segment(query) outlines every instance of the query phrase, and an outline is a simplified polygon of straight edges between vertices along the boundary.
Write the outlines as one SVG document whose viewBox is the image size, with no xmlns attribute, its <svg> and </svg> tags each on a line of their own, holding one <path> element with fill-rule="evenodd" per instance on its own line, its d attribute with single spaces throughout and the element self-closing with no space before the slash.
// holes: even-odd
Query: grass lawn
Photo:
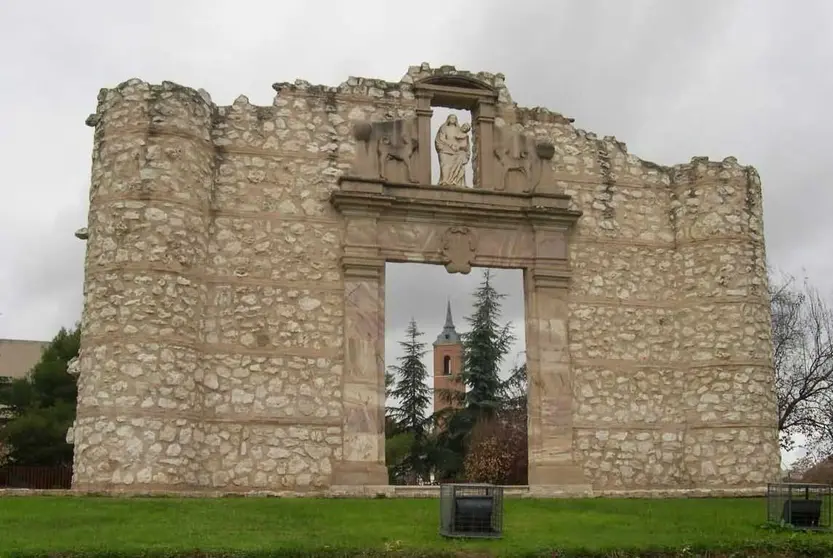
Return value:
<svg viewBox="0 0 833 558">
<path fill-rule="evenodd" d="M 632 551 L 655 548 L 723 548 L 763 541 L 827 547 L 833 556 L 833 535 L 797 533 L 760 529 L 765 520 L 765 502 L 761 499 L 699 499 L 637 500 L 623 499 L 529 500 L 507 499 L 505 503 L 504 539 L 496 541 L 448 541 L 437 535 L 439 500 L 382 499 L 352 500 L 245 498 L 201 499 L 147 498 L 37 497 L 0 497 L 0 548 L 6 555 L 22 552 L 110 551 L 123 553 L 141 551 L 268 551 L 291 550 L 322 553 L 326 548 L 350 550 L 450 551 L 465 555 L 544 555 L 546 551 Z"/>
</svg>

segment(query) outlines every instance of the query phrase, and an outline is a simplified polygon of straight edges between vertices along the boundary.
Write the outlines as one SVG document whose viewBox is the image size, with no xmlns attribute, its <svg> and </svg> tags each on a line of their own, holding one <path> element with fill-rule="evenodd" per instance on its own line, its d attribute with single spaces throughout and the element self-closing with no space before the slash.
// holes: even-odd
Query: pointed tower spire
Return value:
<svg viewBox="0 0 833 558">
<path fill-rule="evenodd" d="M 438 336 L 433 346 L 442 345 L 458 344 L 461 342 L 459 335 L 456 330 L 453 320 L 450 302 L 450 298 L 447 303 L 446 320 L 442 331 Z"/>
</svg>

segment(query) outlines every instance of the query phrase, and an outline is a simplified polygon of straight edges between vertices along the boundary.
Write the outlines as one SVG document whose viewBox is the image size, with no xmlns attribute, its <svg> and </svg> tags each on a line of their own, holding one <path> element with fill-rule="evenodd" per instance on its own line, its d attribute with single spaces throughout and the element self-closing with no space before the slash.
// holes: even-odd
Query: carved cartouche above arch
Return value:
<svg viewBox="0 0 833 558">
<path fill-rule="evenodd" d="M 466 274 L 470 273 L 472 264 L 476 256 L 477 242 L 477 236 L 467 227 L 460 227 L 454 226 L 448 228 L 442 236 L 442 251 L 444 259 L 443 263 L 449 273 L 459 273 Z"/>
</svg>

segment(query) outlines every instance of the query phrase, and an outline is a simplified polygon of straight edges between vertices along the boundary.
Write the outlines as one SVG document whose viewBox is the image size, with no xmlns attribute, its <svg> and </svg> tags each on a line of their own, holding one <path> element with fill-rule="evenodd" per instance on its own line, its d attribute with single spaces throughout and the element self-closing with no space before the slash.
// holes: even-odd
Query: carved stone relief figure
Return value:
<svg viewBox="0 0 833 558">
<path fill-rule="evenodd" d="M 554 145 L 548 141 L 540 141 L 536 142 L 525 132 L 502 128 L 496 128 L 496 146 L 494 150 L 495 159 L 497 163 L 495 170 L 495 188 L 500 191 L 504 191 L 516 193 L 527 193 L 535 191 L 542 182 L 551 182 L 550 162 L 554 154 Z"/>
<path fill-rule="evenodd" d="M 439 185 L 461 187 L 465 187 L 465 168 L 471 157 L 471 142 L 469 134 L 471 127 L 467 122 L 460 127 L 457 117 L 453 114 L 448 116 L 445 123 L 439 128 L 435 137 L 435 146 L 439 161 L 440 172 Z"/>
<path fill-rule="evenodd" d="M 526 193 L 532 190 L 532 160 L 529 145 L 529 139 L 526 134 L 506 129 L 496 128 L 497 141 L 494 151 L 497 164 L 495 182 L 495 188 L 500 191 L 519 192 Z"/>
<path fill-rule="evenodd" d="M 416 156 L 419 150 L 419 143 L 415 133 L 415 121 L 407 120 L 393 120 L 378 122 L 359 121 L 354 123 L 353 134 L 359 144 L 356 157 L 351 172 L 360 177 L 375 177 L 390 182 L 404 182 L 417 183 L 418 179 L 414 170 Z"/>
<path fill-rule="evenodd" d="M 412 159 L 418 148 L 418 139 L 399 133 L 389 133 L 381 136 L 377 141 L 377 155 L 378 171 L 379 177 L 385 180 L 389 180 L 389 175 L 386 167 L 389 162 L 400 163 L 405 167 L 405 177 L 408 182 L 414 183 L 419 181 L 414 177 L 412 165 Z"/>
</svg>

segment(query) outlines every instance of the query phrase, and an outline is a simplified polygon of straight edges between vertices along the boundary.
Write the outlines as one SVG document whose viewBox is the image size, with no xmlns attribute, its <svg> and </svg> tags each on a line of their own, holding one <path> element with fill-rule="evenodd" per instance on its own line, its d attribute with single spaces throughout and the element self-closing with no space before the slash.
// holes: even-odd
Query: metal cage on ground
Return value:
<svg viewBox="0 0 833 558">
<path fill-rule="evenodd" d="M 833 486 L 829 485 L 802 483 L 769 483 L 767 489 L 767 519 L 769 523 L 788 525 L 798 529 L 829 531 L 833 525 Z"/>
<path fill-rule="evenodd" d="M 440 535 L 447 537 L 478 538 L 501 538 L 503 528 L 503 487 L 485 484 L 442 484 L 440 498 Z"/>
</svg>

